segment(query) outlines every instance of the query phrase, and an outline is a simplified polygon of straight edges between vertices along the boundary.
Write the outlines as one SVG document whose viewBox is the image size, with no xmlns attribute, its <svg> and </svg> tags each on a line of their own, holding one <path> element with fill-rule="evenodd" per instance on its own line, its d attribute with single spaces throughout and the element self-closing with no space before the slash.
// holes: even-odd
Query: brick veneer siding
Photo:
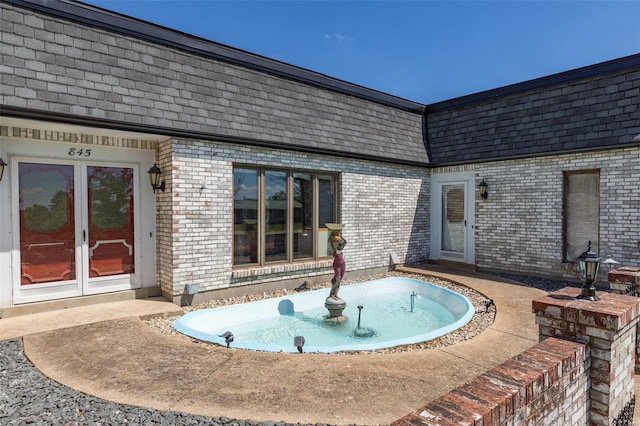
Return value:
<svg viewBox="0 0 640 426">
<path fill-rule="evenodd" d="M 306 84 L 172 48 L 6 4 L 0 2 L 0 12 L 2 17 L 0 50 L 3 60 L 0 69 L 0 104 L 42 111 L 213 135 L 221 135 L 247 141 L 259 141 L 293 149 L 316 149 L 404 162 L 429 163 L 423 136 L 423 115 L 420 105 L 416 103 L 416 111 L 408 111 Z"/>
<path fill-rule="evenodd" d="M 24 139 L 72 142 L 83 144 L 157 150 L 158 163 L 168 191 L 156 193 L 156 226 L 158 282 L 164 295 L 178 303 L 187 303 L 184 293 L 186 284 L 198 283 L 202 293 L 259 284 L 272 283 L 277 287 L 282 280 L 322 280 L 332 273 L 332 260 L 306 261 L 232 270 L 233 200 L 233 163 L 239 163 L 341 173 L 341 211 L 346 227 L 344 232 L 349 242 L 345 254 L 347 277 L 386 271 L 390 266 L 390 253 L 396 253 L 402 263 L 415 263 L 428 259 L 429 224 L 428 209 L 421 207 L 428 205 L 429 182 L 427 169 L 309 154 L 295 154 L 285 151 L 241 147 L 232 144 L 180 139 L 154 141 L 78 133 L 0 126 L 0 135 Z M 245 293 L 263 292 L 264 285 L 245 289 Z M 212 294 L 203 297 L 217 297 Z"/>
<path fill-rule="evenodd" d="M 551 76 L 539 80 L 550 84 L 509 95 L 500 95 L 500 89 L 495 89 L 495 95 L 484 100 L 465 104 L 462 97 L 456 105 L 456 100 L 447 101 L 427 107 L 428 131 L 433 164 L 442 164 L 489 161 L 500 158 L 527 157 L 580 150 L 599 149 L 627 144 L 638 145 L 634 139 L 640 132 L 640 108 L 637 101 L 640 96 L 640 54 L 618 60 L 623 69 L 586 78 L 577 76 L 568 82 L 552 84 L 559 76 Z"/>
<path fill-rule="evenodd" d="M 488 268 L 513 269 L 526 272 L 578 278 L 571 264 L 563 263 L 563 171 L 600 169 L 600 231 L 599 254 L 611 256 L 624 264 L 640 263 L 640 253 L 637 244 L 640 218 L 640 147 L 595 153 L 578 154 L 485 164 L 477 172 L 491 183 L 491 198 L 477 204 L 477 252 L 478 264 Z"/>
<path fill-rule="evenodd" d="M 581 289 L 568 287 L 532 301 L 532 307 L 539 329 L 540 343 L 424 406 L 393 422 L 393 426 L 414 425 L 445 426 L 462 425 L 483 425 L 508 426 L 531 425 L 631 425 L 635 406 L 634 377 L 636 334 L 640 311 L 640 299 L 630 296 L 602 293 L 600 302 L 577 299 Z"/>
<path fill-rule="evenodd" d="M 480 269 L 506 271 L 579 279 L 574 264 L 563 262 L 563 171 L 600 169 L 600 230 L 599 255 L 610 255 L 624 265 L 640 265 L 639 231 L 640 226 L 640 147 L 632 147 L 623 149 L 491 162 L 453 167 L 434 168 L 430 172 L 474 171 L 476 175 L 475 233 L 476 237 L 476 263 Z M 483 178 L 489 184 L 489 198 L 482 201 L 477 193 L 477 186 Z M 601 279 L 606 280 L 605 271 L 603 267 Z"/>
<path fill-rule="evenodd" d="M 158 252 L 159 278 L 164 295 L 177 302 L 182 300 L 186 284 L 199 283 L 200 292 L 287 280 L 324 279 L 332 272 L 330 260 L 309 261 L 250 268 L 232 269 L 233 201 L 233 164 L 237 163 L 340 173 L 341 221 L 345 223 L 344 235 L 349 242 L 344 254 L 347 265 L 347 277 L 389 270 L 391 253 L 396 253 L 402 262 L 412 263 L 426 260 L 428 256 L 429 226 L 428 211 L 429 178 L 426 169 L 312 154 L 295 154 L 285 151 L 257 148 L 250 149 L 227 143 L 177 139 L 161 143 L 159 151 L 159 166 L 163 169 L 168 191 L 158 194 Z M 262 292 L 264 287 L 256 287 L 245 292 Z"/>
<path fill-rule="evenodd" d="M 393 423 L 394 426 L 417 425 L 433 426 L 478 425 L 514 426 L 543 424 L 563 426 L 588 424 L 589 388 L 588 374 L 590 362 L 590 351 L 586 344 L 553 338 L 549 338 L 530 349 L 520 354 Z"/>
<path fill-rule="evenodd" d="M 533 301 L 532 306 L 539 329 L 539 338 L 556 337 L 588 343 L 591 355 L 591 364 L 588 373 L 590 386 L 589 391 L 589 423 L 593 425 L 630 424 L 630 418 L 626 418 L 627 422 L 619 422 L 620 417 L 628 417 L 626 413 L 635 400 L 634 393 L 636 334 L 640 311 L 640 301 L 637 297 L 601 292 L 599 301 L 593 301 L 576 299 L 582 290 L 572 287 L 567 287 Z"/>
<path fill-rule="evenodd" d="M 85 145 L 94 145 L 127 148 L 156 150 L 158 146 L 158 141 L 104 135 L 97 132 L 94 134 L 90 133 L 66 132 L 55 130 L 46 130 L 22 127 L 0 125 L 0 137 L 9 137 L 19 139 L 57 142 L 74 143 Z"/>
</svg>

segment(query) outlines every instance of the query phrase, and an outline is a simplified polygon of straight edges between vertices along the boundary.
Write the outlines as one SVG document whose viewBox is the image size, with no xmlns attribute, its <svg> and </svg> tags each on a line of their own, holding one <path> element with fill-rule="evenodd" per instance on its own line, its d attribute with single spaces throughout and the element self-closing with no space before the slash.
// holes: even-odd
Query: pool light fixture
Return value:
<svg viewBox="0 0 640 426">
<path fill-rule="evenodd" d="M 153 167 L 150 168 L 148 172 L 150 180 L 151 185 L 154 193 L 158 190 L 165 191 L 166 187 L 165 186 L 165 181 L 160 182 L 161 175 L 162 173 L 161 169 L 157 165 L 157 163 L 154 163 Z"/>
<path fill-rule="evenodd" d="M 484 179 L 480 182 L 479 187 L 479 193 L 481 198 L 483 199 L 487 199 L 488 197 L 488 185 Z"/>
<path fill-rule="evenodd" d="M 298 351 L 301 353 L 303 353 L 303 347 L 305 343 L 305 338 L 302 336 L 295 336 L 294 339 L 294 346 L 296 346 Z"/>
<path fill-rule="evenodd" d="M 587 251 L 583 252 L 577 259 L 579 263 L 579 269 L 583 272 L 585 283 L 583 284 L 581 293 L 578 297 L 578 299 L 597 301 L 601 299 L 596 294 L 596 288 L 594 284 L 598 274 L 599 269 L 602 259 L 597 254 L 592 251 L 591 241 L 589 239 Z"/>
<path fill-rule="evenodd" d="M 230 344 L 230 343 L 234 341 L 234 335 L 230 331 L 226 331 L 226 332 L 219 336 L 222 337 L 225 339 L 225 343 L 227 344 L 227 348 L 229 348 Z"/>
</svg>

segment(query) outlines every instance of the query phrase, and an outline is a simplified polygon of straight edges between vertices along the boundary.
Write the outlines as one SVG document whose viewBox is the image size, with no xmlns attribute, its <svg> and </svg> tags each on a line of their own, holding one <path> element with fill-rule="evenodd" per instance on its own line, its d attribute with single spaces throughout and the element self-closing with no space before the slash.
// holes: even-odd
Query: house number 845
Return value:
<svg viewBox="0 0 640 426">
<path fill-rule="evenodd" d="M 70 148 L 68 152 L 69 157 L 70 156 L 80 156 L 89 157 L 91 154 L 91 149 L 85 149 L 81 148 L 81 149 L 74 148 Z"/>
</svg>

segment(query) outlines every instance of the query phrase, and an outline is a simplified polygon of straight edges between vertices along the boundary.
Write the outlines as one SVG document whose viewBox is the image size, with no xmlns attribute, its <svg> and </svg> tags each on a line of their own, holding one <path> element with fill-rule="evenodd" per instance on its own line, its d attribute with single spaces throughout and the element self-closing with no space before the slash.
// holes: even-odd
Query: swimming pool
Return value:
<svg viewBox="0 0 640 426">
<path fill-rule="evenodd" d="M 230 331 L 233 335 L 232 347 L 275 352 L 297 352 L 293 339 L 297 336 L 303 336 L 305 340 L 304 351 L 329 353 L 341 351 L 372 350 L 427 341 L 443 335 L 463 326 L 471 320 L 475 311 L 470 301 L 464 296 L 432 283 L 405 277 L 391 277 L 382 279 L 347 285 L 340 287 L 340 296 L 348 304 L 343 314 L 349 319 L 341 323 L 334 323 L 324 320 L 328 313 L 324 305 L 329 289 L 323 289 L 252 302 L 190 312 L 177 319 L 172 325 L 177 331 L 200 340 L 226 345 L 223 333 Z M 354 332 L 358 327 L 359 313 L 362 327 L 375 331 L 372 336 L 363 337 Z"/>
</svg>

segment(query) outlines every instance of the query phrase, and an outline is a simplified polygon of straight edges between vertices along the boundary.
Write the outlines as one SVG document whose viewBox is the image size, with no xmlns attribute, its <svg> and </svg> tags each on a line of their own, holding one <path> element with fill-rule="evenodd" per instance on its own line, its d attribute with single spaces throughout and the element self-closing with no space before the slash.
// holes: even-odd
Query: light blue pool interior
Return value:
<svg viewBox="0 0 640 426">
<path fill-rule="evenodd" d="M 326 352 L 372 350 L 422 342 L 436 338 L 459 328 L 470 321 L 475 312 L 472 304 L 466 297 L 438 285 L 407 277 L 391 277 L 382 279 L 341 286 L 339 295 L 348 304 L 343 314 L 348 317 L 347 321 L 337 324 L 326 321 L 328 310 L 323 306 L 330 289 L 316 290 L 252 302 L 190 312 L 177 319 L 172 325 L 177 331 L 200 340 L 226 345 L 225 340 L 221 335 L 228 331 L 235 335 L 231 347 L 278 352 L 297 352 L 297 348 L 293 345 L 295 336 L 305 336 L 304 352 Z M 358 305 L 362 305 L 360 329 L 369 328 L 376 332 L 372 337 L 358 337 L 355 332 L 358 322 Z"/>
</svg>

